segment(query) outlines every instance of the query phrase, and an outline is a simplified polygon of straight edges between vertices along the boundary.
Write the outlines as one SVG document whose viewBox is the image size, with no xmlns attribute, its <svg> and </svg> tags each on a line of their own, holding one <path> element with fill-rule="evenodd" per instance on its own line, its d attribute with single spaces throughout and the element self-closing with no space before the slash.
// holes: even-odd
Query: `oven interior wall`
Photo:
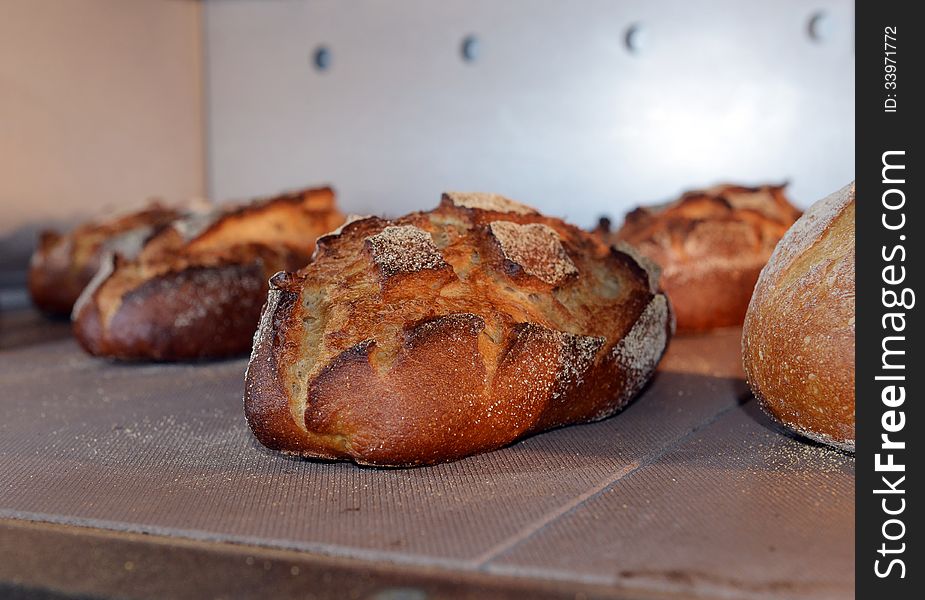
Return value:
<svg viewBox="0 0 925 600">
<path fill-rule="evenodd" d="M 0 4 L 0 284 L 20 285 L 37 230 L 136 206 L 155 195 L 172 201 L 205 193 L 219 200 L 244 198 L 325 181 L 336 186 L 346 211 L 394 214 L 433 206 L 442 190 L 489 190 L 509 195 L 589 227 L 604 213 L 616 219 L 634 205 L 668 199 L 683 189 L 728 180 L 747 182 L 790 180 L 794 200 L 803 207 L 854 178 L 854 64 L 853 3 L 848 0 L 801 2 L 678 1 L 394 0 L 387 3 L 370 0 L 159 0 L 155 2 L 16 0 Z"/>
<path fill-rule="evenodd" d="M 589 227 L 603 213 L 618 218 L 633 205 L 667 199 L 685 188 L 729 180 L 748 182 L 789 180 L 796 203 L 804 206 L 847 184 L 854 174 L 854 74 L 853 3 L 849 0 L 759 2 L 659 0 L 580 1 L 493 0 L 297 1 L 213 0 L 204 5 L 210 191 L 218 198 L 244 197 L 319 181 L 335 183 L 348 211 L 397 214 L 433 206 L 444 189 L 502 192 Z M 315 63 L 320 49 L 328 67 L 320 70 Z"/>
</svg>

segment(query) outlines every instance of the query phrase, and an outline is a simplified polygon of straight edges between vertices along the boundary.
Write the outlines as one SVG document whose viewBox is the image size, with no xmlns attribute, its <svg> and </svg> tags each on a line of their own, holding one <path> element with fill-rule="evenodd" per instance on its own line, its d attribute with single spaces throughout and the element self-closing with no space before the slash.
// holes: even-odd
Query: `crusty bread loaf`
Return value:
<svg viewBox="0 0 925 600">
<path fill-rule="evenodd" d="M 667 298 L 657 290 L 657 276 L 628 254 L 608 246 L 597 237 L 498 195 L 447 193 L 438 208 L 390 221 L 374 217 L 358 218 L 319 240 L 313 261 L 297 274 L 282 273 L 273 278 L 246 376 L 245 414 L 257 438 L 270 448 L 308 457 L 351 460 L 362 464 L 400 466 L 438 463 L 501 447 L 525 435 L 568 424 L 602 419 L 621 409 L 647 383 L 667 345 L 673 325 Z"/>
<path fill-rule="evenodd" d="M 219 209 L 177 220 L 149 240 L 135 259 L 127 260 L 117 255 L 109 257 L 74 306 L 74 332 L 81 345 L 91 354 L 122 359 L 179 360 L 223 357 L 247 352 L 266 296 L 267 281 L 276 271 L 303 267 L 309 260 L 317 237 L 344 222 L 329 188 L 297 192 L 237 207 Z"/>
<path fill-rule="evenodd" d="M 59 316 L 69 316 L 75 301 L 100 267 L 102 257 L 109 252 L 118 252 L 128 258 L 134 257 L 140 250 L 145 240 L 167 224 L 180 216 L 180 211 L 153 201 L 144 209 L 112 219 L 84 224 L 65 234 L 49 230 L 41 231 L 38 245 L 32 256 L 28 276 L 28 284 L 30 295 L 35 306 L 47 314 Z"/>
<path fill-rule="evenodd" d="M 658 206 L 637 208 L 628 214 L 621 230 L 608 236 L 611 240 L 629 243 L 662 267 L 662 286 L 671 300 L 676 316 L 678 333 L 699 332 L 721 327 L 741 325 L 758 275 L 770 256 L 776 244 L 800 213 L 788 202 L 782 185 L 764 185 L 757 187 L 722 185 L 706 190 L 689 192 L 676 201 Z"/>
<path fill-rule="evenodd" d="M 853 452 L 855 439 L 855 384 L 854 377 L 855 343 L 855 189 L 853 183 L 813 205 L 784 236 L 759 279 L 747 313 L 743 333 L 743 361 L 749 384 L 765 410 L 786 426 L 812 439 Z"/>
</svg>

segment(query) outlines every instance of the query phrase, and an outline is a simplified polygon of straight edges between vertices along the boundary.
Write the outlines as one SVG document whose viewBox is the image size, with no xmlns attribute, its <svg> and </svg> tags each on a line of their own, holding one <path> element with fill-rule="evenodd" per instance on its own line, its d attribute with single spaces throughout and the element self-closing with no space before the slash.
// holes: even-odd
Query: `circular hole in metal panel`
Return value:
<svg viewBox="0 0 925 600">
<path fill-rule="evenodd" d="M 810 38 L 813 42 L 820 43 L 826 42 L 833 37 L 835 26 L 835 21 L 826 11 L 817 11 L 811 15 L 807 23 L 807 32 Z"/>
<path fill-rule="evenodd" d="M 325 71 L 329 69 L 331 64 L 332 58 L 330 49 L 325 46 L 319 46 L 314 50 L 312 60 L 314 66 L 317 71 Z"/>
<path fill-rule="evenodd" d="M 462 39 L 460 47 L 461 56 L 464 62 L 471 63 L 475 62 L 478 58 L 480 49 L 480 43 L 478 38 L 474 35 L 468 35 Z"/>
<path fill-rule="evenodd" d="M 640 54 L 647 47 L 648 39 L 647 29 L 642 23 L 634 23 L 627 28 L 624 37 L 624 43 L 629 53 L 636 55 Z"/>
</svg>

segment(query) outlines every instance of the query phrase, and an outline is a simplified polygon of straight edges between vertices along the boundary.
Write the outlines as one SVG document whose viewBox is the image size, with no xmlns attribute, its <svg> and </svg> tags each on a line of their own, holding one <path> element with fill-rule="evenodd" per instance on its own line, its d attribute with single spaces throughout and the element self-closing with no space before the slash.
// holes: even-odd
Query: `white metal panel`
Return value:
<svg viewBox="0 0 925 600">
<path fill-rule="evenodd" d="M 218 199 L 246 197 L 316 182 L 334 183 L 347 211 L 397 214 L 434 205 L 443 189 L 497 191 L 588 226 L 602 213 L 618 215 L 635 204 L 665 199 L 684 189 L 725 180 L 749 182 L 790 179 L 794 198 L 804 206 L 849 182 L 854 176 L 854 73 L 853 2 L 843 0 L 759 2 L 658 0 L 652 1 L 396 0 L 308 1 L 211 0 L 204 6 L 210 191 Z M 462 60 L 461 43 L 468 34 L 478 37 L 478 57 L 473 63 Z M 635 54 L 626 48 L 626 31 L 636 23 L 641 26 L 641 48 Z M 313 66 L 313 52 L 322 45 L 330 50 L 330 68 L 321 72 Z M 813 39 L 810 20 L 821 11 L 826 15 Z"/>
</svg>

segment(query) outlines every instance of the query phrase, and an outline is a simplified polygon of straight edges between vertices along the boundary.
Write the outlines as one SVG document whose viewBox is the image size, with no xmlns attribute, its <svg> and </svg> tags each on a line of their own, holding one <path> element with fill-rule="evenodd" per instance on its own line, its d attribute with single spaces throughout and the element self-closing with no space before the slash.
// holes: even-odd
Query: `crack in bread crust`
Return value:
<svg viewBox="0 0 925 600">
<path fill-rule="evenodd" d="M 248 371 L 247 406 L 272 408 L 247 413 L 258 439 L 273 448 L 310 457 L 341 458 L 364 464 L 400 466 L 441 462 L 504 446 L 520 437 L 560 425 L 593 420 L 620 410 L 650 377 L 667 344 L 672 327 L 669 304 L 654 286 L 653 273 L 628 254 L 614 250 L 595 236 L 517 203 L 497 202 L 493 196 L 476 195 L 477 201 L 451 194 L 433 211 L 413 213 L 391 221 L 374 217 L 353 222 L 321 244 L 313 262 L 286 281 L 286 293 L 294 295 L 288 317 L 263 321 L 274 333 L 262 332 L 260 340 L 272 340 L 271 349 L 260 349 L 279 363 L 275 371 L 258 368 Z M 511 257 L 531 267 L 511 270 Z M 498 243 L 497 231 L 504 231 L 505 247 Z M 285 409 L 280 406 L 278 393 L 286 394 Z M 250 362 L 258 366 L 262 356 L 255 355 Z"/>
</svg>

